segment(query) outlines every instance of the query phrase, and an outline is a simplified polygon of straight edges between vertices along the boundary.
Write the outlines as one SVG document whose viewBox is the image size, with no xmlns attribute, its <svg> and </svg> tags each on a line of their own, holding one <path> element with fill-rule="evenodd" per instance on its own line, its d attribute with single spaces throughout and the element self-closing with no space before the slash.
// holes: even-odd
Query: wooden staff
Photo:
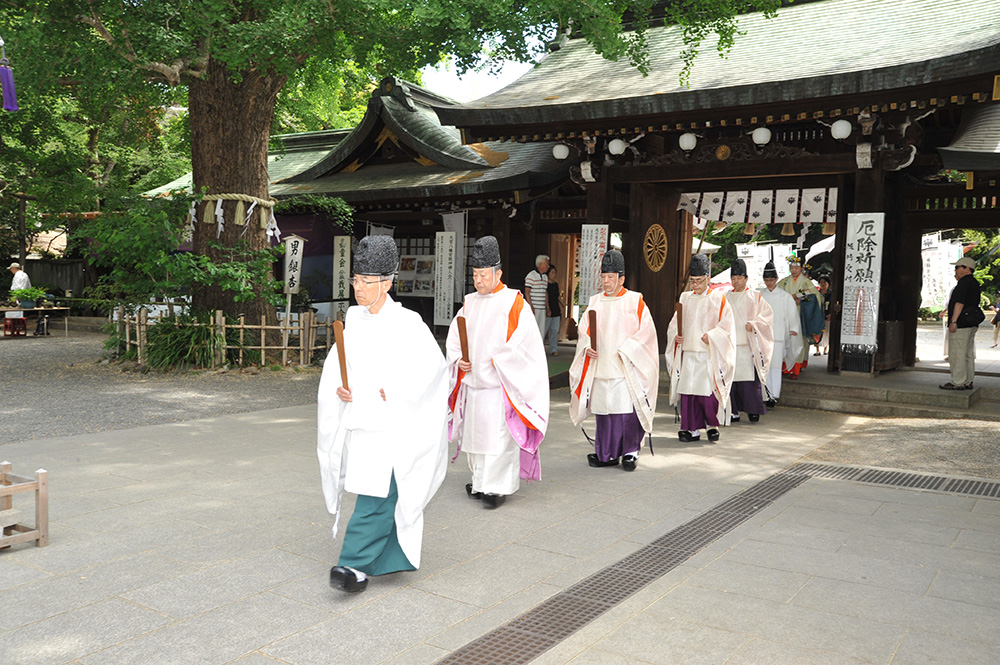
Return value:
<svg viewBox="0 0 1000 665">
<path fill-rule="evenodd" d="M 682 333 L 683 323 L 683 305 L 679 302 L 675 304 L 675 308 L 677 324 L 677 335 L 683 338 L 683 331 Z"/>
<path fill-rule="evenodd" d="M 597 351 L 597 312 L 592 309 L 588 311 L 589 323 L 590 346 L 592 350 Z"/>
<path fill-rule="evenodd" d="M 346 359 L 344 341 L 344 325 L 342 321 L 338 320 L 333 323 L 333 329 L 335 341 L 337 349 L 343 388 L 349 391 L 346 363 Z"/>
<path fill-rule="evenodd" d="M 469 362 L 469 358 L 468 337 L 467 333 L 466 320 L 464 316 L 458 316 L 457 319 L 458 331 L 460 340 L 462 356 L 462 361 Z"/>
</svg>

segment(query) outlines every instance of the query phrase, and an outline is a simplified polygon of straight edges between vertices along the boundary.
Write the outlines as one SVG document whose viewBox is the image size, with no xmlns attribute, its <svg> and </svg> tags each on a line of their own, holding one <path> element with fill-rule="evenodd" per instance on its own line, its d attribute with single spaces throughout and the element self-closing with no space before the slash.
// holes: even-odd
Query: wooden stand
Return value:
<svg viewBox="0 0 1000 665">
<path fill-rule="evenodd" d="M 15 475 L 11 472 L 12 464 L 5 461 L 0 466 L 0 518 L 7 518 L 0 521 L 0 549 L 21 543 L 34 541 L 39 548 L 48 545 L 48 486 L 47 471 L 43 469 L 36 470 L 34 479 Z M 35 492 L 35 528 L 16 523 L 15 519 L 19 519 L 19 511 L 14 510 L 12 496 L 15 494 L 30 491 Z"/>
</svg>

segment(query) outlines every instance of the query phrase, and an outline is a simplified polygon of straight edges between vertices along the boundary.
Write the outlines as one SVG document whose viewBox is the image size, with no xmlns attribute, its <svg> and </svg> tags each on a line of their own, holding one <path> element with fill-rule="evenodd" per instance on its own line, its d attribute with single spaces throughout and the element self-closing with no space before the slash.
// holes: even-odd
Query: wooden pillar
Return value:
<svg viewBox="0 0 1000 665">
<path fill-rule="evenodd" d="M 679 188 L 653 184 L 638 184 L 631 187 L 629 237 L 623 252 L 626 257 L 626 285 L 630 288 L 641 292 L 652 316 L 657 333 L 660 353 L 665 349 L 667 328 L 674 312 L 674 305 L 683 287 L 681 280 L 690 262 L 690 229 L 685 229 L 677 206 L 681 193 Z M 646 261 L 644 245 L 647 234 L 654 225 L 659 225 L 665 234 L 666 244 L 666 254 L 662 267 L 654 271 Z"/>
</svg>

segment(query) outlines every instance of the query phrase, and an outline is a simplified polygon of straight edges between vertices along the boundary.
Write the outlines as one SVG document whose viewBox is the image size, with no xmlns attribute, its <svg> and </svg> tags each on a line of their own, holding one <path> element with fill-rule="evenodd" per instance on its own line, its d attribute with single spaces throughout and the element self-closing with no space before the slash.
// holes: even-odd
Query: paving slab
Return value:
<svg viewBox="0 0 1000 665">
<path fill-rule="evenodd" d="M 726 428 L 720 444 L 680 444 L 669 410 L 661 407 L 653 432 L 654 456 L 645 447 L 635 473 L 587 467 L 583 435 L 569 423 L 567 390 L 553 391 L 552 423 L 542 450 L 542 480 L 522 487 L 500 510 L 488 511 L 464 495 L 469 472 L 463 459 L 449 466 L 444 484 L 426 512 L 422 569 L 373 579 L 364 595 L 340 594 L 327 586 L 328 570 L 340 553 L 322 502 L 315 451 L 315 404 L 296 406 L 5 444 L 0 453 L 20 470 L 46 467 L 53 487 L 51 544 L 43 549 L 23 544 L 0 552 L 0 664 L 28 663 L 20 655 L 41 644 L 40 662 L 115 665 L 127 663 L 249 665 L 330 663 L 431 664 L 528 612 L 826 445 L 835 445 L 870 425 L 865 418 L 781 407 L 759 424 Z M 759 511 L 534 658 L 537 665 L 580 664 L 920 663 L 959 653 L 958 662 L 992 662 L 1000 611 L 991 595 L 1000 565 L 1000 500 L 813 477 L 760 507 Z M 345 518 L 353 508 L 353 497 L 345 496 Z"/>
</svg>

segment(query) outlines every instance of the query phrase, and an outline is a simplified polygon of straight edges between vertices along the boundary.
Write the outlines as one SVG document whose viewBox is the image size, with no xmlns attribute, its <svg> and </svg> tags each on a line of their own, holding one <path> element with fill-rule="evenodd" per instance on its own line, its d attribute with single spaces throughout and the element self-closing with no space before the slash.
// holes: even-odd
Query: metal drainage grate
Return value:
<svg viewBox="0 0 1000 665">
<path fill-rule="evenodd" d="M 671 570 L 769 505 L 777 498 L 807 480 L 810 476 L 796 473 L 780 472 L 729 498 L 629 555 L 579 582 L 504 625 L 463 646 L 439 661 L 437 665 L 517 665 L 530 662 L 601 615 Z"/>
<path fill-rule="evenodd" d="M 789 468 L 791 471 L 808 475 L 812 477 L 852 480 L 864 473 L 867 469 L 852 467 L 844 467 L 810 463 L 798 463 Z"/>
<path fill-rule="evenodd" d="M 982 481 L 951 479 L 942 491 L 996 498 L 1000 498 L 1000 483 Z"/>
<path fill-rule="evenodd" d="M 845 467 L 811 463 L 799 463 L 790 467 L 790 471 L 812 477 L 831 478 L 897 487 L 932 490 L 944 492 L 994 498 L 1000 498 L 1000 482 L 950 478 L 943 476 L 869 468 Z"/>
<path fill-rule="evenodd" d="M 910 488 L 928 489 L 935 490 L 947 480 L 942 477 L 902 472 L 871 469 L 856 478 L 858 482 Z"/>
</svg>

